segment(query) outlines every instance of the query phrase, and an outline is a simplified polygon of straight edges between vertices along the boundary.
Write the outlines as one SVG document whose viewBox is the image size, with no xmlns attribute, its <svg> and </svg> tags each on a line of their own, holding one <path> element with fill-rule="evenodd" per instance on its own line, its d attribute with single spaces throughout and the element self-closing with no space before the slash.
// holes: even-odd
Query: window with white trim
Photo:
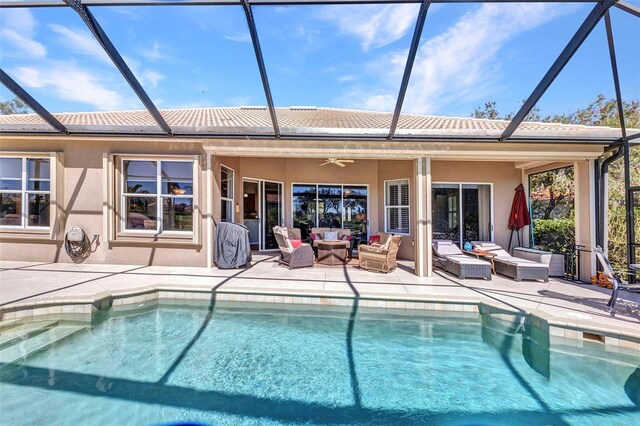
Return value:
<svg viewBox="0 0 640 426">
<path fill-rule="evenodd" d="M 221 178 L 220 182 L 221 194 L 221 222 L 233 222 L 234 216 L 233 217 L 234 194 L 234 170 L 222 165 L 221 166 Z"/>
<path fill-rule="evenodd" d="M 193 198 L 194 164 L 193 160 L 160 160 L 122 159 L 122 230 L 129 232 L 176 233 L 193 232 Z"/>
<path fill-rule="evenodd" d="M 14 157 L 0 157 L 0 226 L 9 228 L 32 229 L 45 229 L 50 227 L 51 182 L 50 163 L 50 158 Z"/>
<path fill-rule="evenodd" d="M 402 180 L 385 181 L 385 230 L 387 233 L 400 234 L 409 234 L 409 182 L 407 178 Z"/>
</svg>

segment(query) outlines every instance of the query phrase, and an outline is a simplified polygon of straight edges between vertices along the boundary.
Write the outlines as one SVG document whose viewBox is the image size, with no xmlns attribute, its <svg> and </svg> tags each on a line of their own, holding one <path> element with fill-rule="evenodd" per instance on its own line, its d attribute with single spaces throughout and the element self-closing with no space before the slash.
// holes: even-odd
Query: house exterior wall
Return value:
<svg viewBox="0 0 640 426">
<path fill-rule="evenodd" d="M 179 243 L 172 241 L 155 242 L 131 241 L 108 241 L 103 228 L 103 183 L 104 179 L 103 160 L 103 153 L 134 154 L 199 155 L 203 154 L 200 144 L 142 142 L 134 144 L 124 144 L 116 142 L 102 141 L 49 140 L 36 142 L 13 141 L 4 139 L 2 143 L 2 151 L 19 153 L 59 151 L 63 153 L 63 168 L 62 178 L 63 194 L 61 199 L 64 216 L 61 225 L 63 231 L 74 225 L 81 227 L 91 240 L 93 234 L 100 236 L 98 245 L 86 261 L 88 263 L 151 265 L 206 266 L 206 255 L 202 245 Z M 0 239 L 0 258 L 6 260 L 36 261 L 43 262 L 72 262 L 65 251 L 63 242 L 64 231 L 54 240 L 39 238 L 8 238 L 4 234 Z M 202 183 L 205 177 L 202 171 L 197 171 Z"/>
<path fill-rule="evenodd" d="M 369 187 L 369 235 L 375 235 L 385 230 L 384 209 L 384 181 L 389 180 L 408 179 L 410 195 L 410 232 L 403 239 L 399 254 L 400 259 L 415 259 L 416 231 L 415 165 L 412 156 L 405 159 L 385 159 L 384 154 L 376 154 L 379 159 L 369 159 L 356 156 L 356 162 L 342 169 L 332 165 L 318 167 L 324 159 L 317 153 L 315 158 L 260 157 L 244 152 L 243 156 L 219 155 L 205 148 L 213 142 L 152 140 L 138 139 L 134 142 L 124 142 L 116 138 L 82 138 L 20 139 L 2 138 L 2 152 L 24 154 L 29 152 L 48 153 L 53 151 L 62 153 L 61 186 L 60 202 L 63 213 L 60 225 L 63 231 L 75 225 L 84 229 L 88 236 L 99 235 L 99 244 L 85 262 L 98 263 L 156 265 L 207 266 L 211 253 L 211 239 L 206 218 L 220 219 L 220 166 L 224 165 L 234 170 L 234 219 L 242 223 L 242 177 L 283 182 L 285 225 L 292 226 L 291 193 L 293 183 L 361 184 Z M 105 177 L 104 156 L 110 154 L 122 154 L 200 156 L 197 174 L 200 211 L 193 219 L 199 223 L 196 241 L 133 239 L 110 239 L 104 223 L 105 181 L 111 180 Z M 486 161 L 472 161 L 460 159 L 425 155 L 430 160 L 431 182 L 472 182 L 493 184 L 493 212 L 494 240 L 505 247 L 509 238 L 507 223 L 515 187 L 521 182 L 524 174 L 516 165 L 516 160 Z M 47 262 L 72 262 L 63 249 L 63 232 L 53 239 L 24 235 L 17 237 L 0 232 L 0 259 Z M 582 198 L 588 205 L 592 182 L 586 178 L 580 188 Z M 583 215 L 580 220 L 582 229 L 590 229 L 590 217 Z M 120 196 L 111 187 L 115 201 Z M 585 173 L 589 164 L 583 160 Z M 207 172 L 209 158 L 211 173 Z M 350 155 L 339 155 L 346 159 Z M 455 155 L 450 150 L 448 156 Z"/>
</svg>

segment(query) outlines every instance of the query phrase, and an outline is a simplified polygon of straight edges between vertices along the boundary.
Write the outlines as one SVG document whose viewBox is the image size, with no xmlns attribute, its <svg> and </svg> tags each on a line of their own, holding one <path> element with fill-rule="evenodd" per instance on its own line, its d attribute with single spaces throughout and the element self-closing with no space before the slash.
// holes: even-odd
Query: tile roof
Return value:
<svg viewBox="0 0 640 426">
<path fill-rule="evenodd" d="M 332 108 L 300 107 L 276 108 L 277 117 L 282 135 L 336 135 L 381 136 L 387 134 L 392 118 L 392 113 Z M 213 107 L 208 108 L 170 109 L 160 111 L 175 134 L 273 134 L 269 111 L 264 107 Z M 410 114 L 401 114 L 397 128 L 396 136 L 467 137 L 498 138 L 507 125 L 509 121 Z M 105 133 L 159 133 L 160 129 L 146 109 L 122 111 L 67 113 L 52 114 L 72 132 Z M 620 137 L 620 129 L 577 125 L 568 125 L 553 123 L 523 122 L 513 136 L 527 138 L 616 139 Z M 53 130 L 36 114 L 0 115 L 0 132 L 45 132 Z"/>
</svg>

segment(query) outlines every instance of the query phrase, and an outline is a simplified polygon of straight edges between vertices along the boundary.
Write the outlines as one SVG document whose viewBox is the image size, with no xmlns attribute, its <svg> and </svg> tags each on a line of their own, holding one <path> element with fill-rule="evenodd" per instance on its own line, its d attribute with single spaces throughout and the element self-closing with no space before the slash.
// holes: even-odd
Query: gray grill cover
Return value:
<svg viewBox="0 0 640 426">
<path fill-rule="evenodd" d="M 214 260 L 218 268 L 227 269 L 240 267 L 250 263 L 252 259 L 249 238 L 249 231 L 245 226 L 238 224 L 225 222 L 217 223 L 215 235 L 214 250 Z"/>
</svg>

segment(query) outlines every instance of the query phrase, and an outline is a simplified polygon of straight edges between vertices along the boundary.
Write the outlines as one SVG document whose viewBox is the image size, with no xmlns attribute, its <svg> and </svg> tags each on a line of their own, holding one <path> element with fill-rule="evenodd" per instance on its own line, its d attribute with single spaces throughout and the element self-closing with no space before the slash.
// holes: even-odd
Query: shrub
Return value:
<svg viewBox="0 0 640 426">
<path fill-rule="evenodd" d="M 540 249 L 558 253 L 570 253 L 575 240 L 575 224 L 574 219 L 533 219 L 532 223 L 534 240 L 535 247 Z"/>
</svg>

